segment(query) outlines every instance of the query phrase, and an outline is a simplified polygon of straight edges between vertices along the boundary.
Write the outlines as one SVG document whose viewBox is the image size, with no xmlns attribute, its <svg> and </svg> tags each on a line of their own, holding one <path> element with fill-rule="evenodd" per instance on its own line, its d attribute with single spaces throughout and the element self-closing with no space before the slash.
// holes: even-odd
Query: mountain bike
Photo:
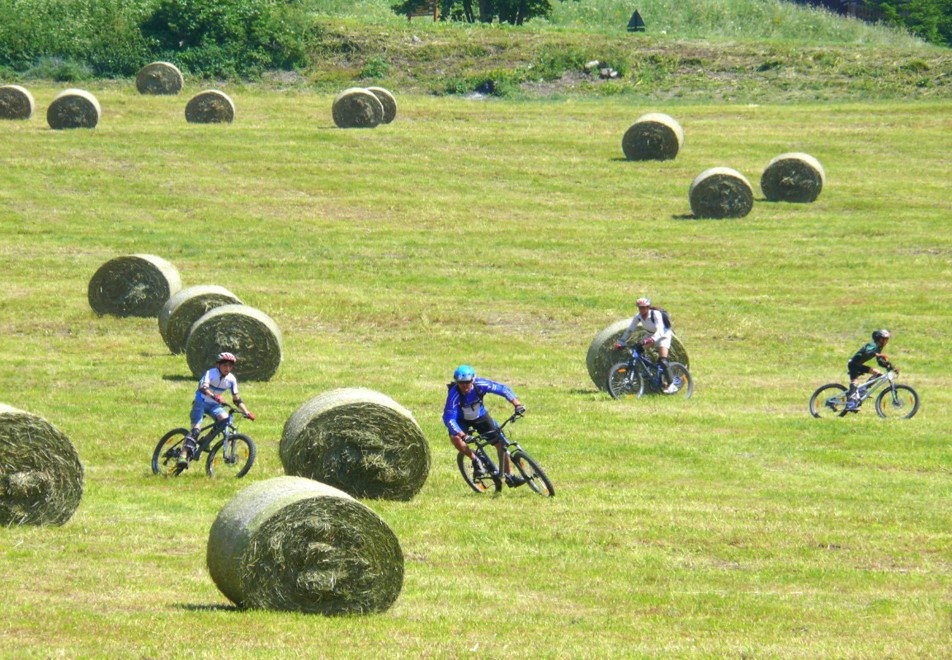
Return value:
<svg viewBox="0 0 952 660">
<path fill-rule="evenodd" d="M 871 379 L 857 389 L 858 398 L 854 400 L 854 407 L 848 407 L 847 387 L 838 383 L 830 383 L 822 386 L 815 391 L 809 400 L 809 411 L 815 418 L 842 417 L 851 412 L 858 413 L 863 402 L 871 398 L 879 388 L 885 386 L 875 399 L 875 409 L 880 417 L 908 419 L 915 415 L 919 407 L 919 396 L 913 388 L 895 383 L 899 372 L 889 363 L 881 365 L 887 368 L 886 373 Z"/>
<path fill-rule="evenodd" d="M 475 474 L 467 456 L 461 453 L 457 455 L 458 468 L 466 483 L 477 493 L 484 493 L 492 489 L 496 492 L 500 492 L 505 476 L 490 457 L 485 448 L 500 443 L 509 456 L 511 464 L 514 465 L 531 490 L 542 496 L 551 497 L 555 496 L 555 490 L 551 482 L 539 464 L 513 439 L 504 432 L 504 428 L 522 416 L 515 412 L 506 421 L 491 432 L 466 437 L 466 443 L 474 446 L 473 451 L 485 470 L 481 477 Z"/>
<path fill-rule="evenodd" d="M 246 435 L 238 433 L 234 414 L 241 411 L 227 404 L 222 404 L 228 411 L 227 419 L 213 422 L 201 428 L 197 442 L 198 447 L 189 458 L 189 463 L 200 461 L 203 452 L 208 454 L 205 465 L 205 471 L 209 477 L 222 474 L 239 478 L 245 476 L 253 465 L 256 455 L 256 447 L 252 439 Z M 186 468 L 178 466 L 179 457 L 189 430 L 185 428 L 176 428 L 165 434 L 157 444 L 152 457 L 152 470 L 155 475 L 177 476 Z"/>
<path fill-rule="evenodd" d="M 617 363 L 610 369 L 607 379 L 607 389 L 613 399 L 627 398 L 634 396 L 641 398 L 646 393 L 660 393 L 669 396 L 682 396 L 686 399 L 690 398 L 693 392 L 693 380 L 686 366 L 677 362 L 668 362 L 676 390 L 670 393 L 664 392 L 670 384 L 660 363 L 655 362 L 649 358 L 644 349 L 644 341 L 638 341 L 633 345 L 625 348 L 629 353 L 629 357 L 626 361 Z"/>
</svg>

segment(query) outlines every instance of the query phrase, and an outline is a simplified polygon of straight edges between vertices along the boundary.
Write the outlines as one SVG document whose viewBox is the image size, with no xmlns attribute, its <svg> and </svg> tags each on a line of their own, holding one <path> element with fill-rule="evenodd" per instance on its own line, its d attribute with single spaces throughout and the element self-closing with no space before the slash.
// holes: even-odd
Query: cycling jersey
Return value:
<svg viewBox="0 0 952 660">
<path fill-rule="evenodd" d="M 670 339 L 673 335 L 671 329 L 665 328 L 662 317 L 661 312 L 655 309 L 649 311 L 647 318 L 643 318 L 640 314 L 636 314 L 628 328 L 619 340 L 620 343 L 625 343 L 627 340 L 640 324 L 645 331 L 650 334 L 652 338 L 655 342 L 660 344 L 662 339 Z"/>
<path fill-rule="evenodd" d="M 233 398 L 238 396 L 238 383 L 233 373 L 223 376 L 217 367 L 213 367 L 205 373 L 199 383 L 195 399 L 196 403 L 216 403 L 214 397 L 207 396 L 202 391 L 203 387 L 208 387 L 212 393 L 220 395 L 227 391 L 231 392 Z"/>
<path fill-rule="evenodd" d="M 866 363 L 878 353 L 880 353 L 880 349 L 874 341 L 866 344 L 857 351 L 849 361 L 849 365 L 860 365 Z"/>
<path fill-rule="evenodd" d="M 448 384 L 448 392 L 443 415 L 443 421 L 451 436 L 459 433 L 463 430 L 460 422 L 469 422 L 482 418 L 488 414 L 483 404 L 483 396 L 488 392 L 505 398 L 511 403 L 518 399 L 512 390 L 505 385 L 483 378 L 477 377 L 474 382 L 474 386 L 466 395 L 462 395 L 455 383 Z"/>
</svg>

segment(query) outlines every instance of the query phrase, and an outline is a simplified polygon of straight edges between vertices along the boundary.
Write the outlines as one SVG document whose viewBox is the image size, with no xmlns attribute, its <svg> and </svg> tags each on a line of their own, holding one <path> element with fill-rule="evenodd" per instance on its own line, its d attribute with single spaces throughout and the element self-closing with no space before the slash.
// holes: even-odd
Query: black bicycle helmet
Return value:
<svg viewBox="0 0 952 660">
<path fill-rule="evenodd" d="M 883 339 L 888 339 L 892 336 L 889 331 L 885 329 L 877 329 L 872 334 L 872 340 L 877 341 Z"/>
</svg>

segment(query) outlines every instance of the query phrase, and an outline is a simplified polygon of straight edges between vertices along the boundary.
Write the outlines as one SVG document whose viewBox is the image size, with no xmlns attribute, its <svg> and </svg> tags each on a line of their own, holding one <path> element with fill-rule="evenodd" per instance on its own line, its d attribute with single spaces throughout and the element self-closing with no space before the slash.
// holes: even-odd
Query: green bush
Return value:
<svg viewBox="0 0 952 660">
<path fill-rule="evenodd" d="M 73 60 L 54 57 L 40 57 L 36 63 L 23 72 L 23 78 L 27 80 L 51 80 L 57 82 L 77 82 L 89 80 L 94 78 L 94 71 L 87 64 Z"/>
</svg>

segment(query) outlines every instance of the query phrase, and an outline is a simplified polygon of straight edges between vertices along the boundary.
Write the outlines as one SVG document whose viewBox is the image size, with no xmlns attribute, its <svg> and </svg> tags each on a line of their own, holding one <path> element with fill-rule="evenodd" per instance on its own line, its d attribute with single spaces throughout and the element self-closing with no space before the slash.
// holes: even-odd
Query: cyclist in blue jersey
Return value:
<svg viewBox="0 0 952 660">
<path fill-rule="evenodd" d="M 516 413 L 521 415 L 525 413 L 525 408 L 511 389 L 503 384 L 484 378 L 477 378 L 474 369 L 467 365 L 462 365 L 454 371 L 453 382 L 447 385 L 448 391 L 443 416 L 443 421 L 448 430 L 451 442 L 458 451 L 468 457 L 472 462 L 475 477 L 485 476 L 485 468 L 466 442 L 468 432 L 474 429 L 483 436 L 491 436 L 499 427 L 496 421 L 491 417 L 483 404 L 483 396 L 488 393 L 503 397 L 513 405 Z M 523 484 L 525 479 L 513 474 L 508 454 L 498 442 L 495 443 L 507 485 L 514 487 Z"/>
<path fill-rule="evenodd" d="M 850 382 L 847 398 L 846 410 L 855 410 L 859 404 L 860 395 L 857 386 L 862 375 L 867 374 L 872 378 L 880 376 L 881 372 L 864 364 L 875 357 L 878 365 L 886 368 L 890 367 L 888 357 L 882 352 L 891 337 L 890 331 L 881 328 L 872 333 L 872 342 L 866 344 L 857 351 L 849 361 L 847 366 Z M 899 369 L 894 369 L 897 373 Z"/>
</svg>

